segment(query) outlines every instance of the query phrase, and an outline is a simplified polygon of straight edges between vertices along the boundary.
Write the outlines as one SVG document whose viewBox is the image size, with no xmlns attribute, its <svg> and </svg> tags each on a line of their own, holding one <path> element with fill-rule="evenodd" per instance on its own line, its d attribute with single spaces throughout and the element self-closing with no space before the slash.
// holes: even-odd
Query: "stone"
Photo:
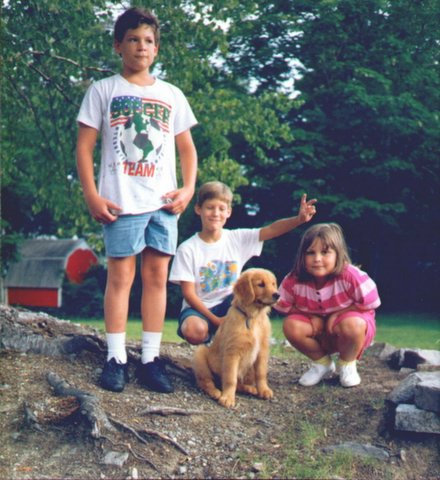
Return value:
<svg viewBox="0 0 440 480">
<path fill-rule="evenodd" d="M 403 367 L 417 369 L 419 364 L 426 364 L 440 367 L 440 351 L 436 350 L 418 349 L 408 349 L 404 348 L 396 351 L 388 357 L 388 363 L 391 368 L 398 369 Z"/>
<path fill-rule="evenodd" d="M 379 359 L 385 361 L 395 352 L 398 350 L 397 348 L 389 344 L 385 343 L 384 343 L 382 348 L 379 354 Z"/>
<path fill-rule="evenodd" d="M 374 458 L 378 460 L 388 460 L 390 456 L 388 452 L 382 448 L 376 447 L 370 444 L 361 444 L 354 442 L 347 442 L 340 444 L 331 446 L 323 448 L 324 453 L 333 453 L 336 451 L 347 451 L 354 455 L 365 457 L 370 457 Z"/>
<path fill-rule="evenodd" d="M 409 375 L 395 387 L 393 391 L 388 395 L 387 400 L 388 400 L 395 404 L 404 403 L 414 403 L 416 387 L 419 383 L 429 381 L 435 382 L 439 380 L 440 372 L 414 372 Z"/>
<path fill-rule="evenodd" d="M 127 452 L 108 451 L 105 455 L 102 461 L 102 463 L 108 465 L 112 465 L 120 467 L 122 467 L 127 460 L 128 460 L 129 456 L 128 452 Z"/>
<path fill-rule="evenodd" d="M 440 413 L 440 373 L 439 371 L 437 378 L 423 381 L 417 384 L 415 388 L 415 394 L 414 403 L 418 408 L 438 413 Z"/>
<path fill-rule="evenodd" d="M 440 434 L 440 417 L 436 413 L 420 409 L 411 404 L 401 404 L 397 406 L 395 414 L 395 429 L 401 431 L 406 431 L 424 433 L 433 433 Z"/>
</svg>

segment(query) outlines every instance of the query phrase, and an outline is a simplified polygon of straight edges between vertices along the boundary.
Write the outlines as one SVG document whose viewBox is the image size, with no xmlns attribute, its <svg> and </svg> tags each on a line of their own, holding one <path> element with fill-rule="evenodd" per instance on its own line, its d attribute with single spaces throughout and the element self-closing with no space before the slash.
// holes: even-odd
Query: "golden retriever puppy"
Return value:
<svg viewBox="0 0 440 480">
<path fill-rule="evenodd" d="M 236 391 L 250 394 L 265 399 L 273 398 L 273 393 L 267 382 L 267 374 L 271 331 L 271 327 L 268 315 L 270 308 L 279 298 L 276 279 L 272 272 L 264 269 L 249 269 L 242 273 L 234 287 L 234 296 L 231 306 L 218 329 L 210 346 L 202 345 L 195 350 L 193 361 L 193 367 L 198 386 L 225 407 L 229 408 L 235 406 L 235 397 Z M 215 385 L 215 380 L 221 380 L 221 390 Z"/>
</svg>

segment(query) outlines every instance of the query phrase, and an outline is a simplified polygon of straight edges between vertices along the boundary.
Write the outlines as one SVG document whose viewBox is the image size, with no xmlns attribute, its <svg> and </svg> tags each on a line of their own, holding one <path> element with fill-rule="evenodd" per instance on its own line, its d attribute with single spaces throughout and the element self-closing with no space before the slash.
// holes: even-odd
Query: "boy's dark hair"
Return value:
<svg viewBox="0 0 440 480">
<path fill-rule="evenodd" d="M 217 181 L 211 181 L 204 184 L 199 188 L 196 203 L 200 208 L 206 200 L 216 199 L 226 202 L 230 208 L 232 206 L 233 194 L 230 188 L 226 185 L 221 182 Z"/>
<path fill-rule="evenodd" d="M 141 24 L 146 24 L 152 28 L 154 35 L 156 45 L 159 45 L 160 35 L 160 26 L 156 16 L 148 10 L 134 7 L 127 10 L 117 18 L 114 28 L 114 40 L 121 43 L 126 33 L 130 29 L 137 29 Z"/>
</svg>

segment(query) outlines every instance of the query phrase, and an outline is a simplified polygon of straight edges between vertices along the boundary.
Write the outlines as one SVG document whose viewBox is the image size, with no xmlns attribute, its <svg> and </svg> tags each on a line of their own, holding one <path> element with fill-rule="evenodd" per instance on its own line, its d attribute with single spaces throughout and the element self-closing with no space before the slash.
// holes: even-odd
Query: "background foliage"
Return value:
<svg viewBox="0 0 440 480">
<path fill-rule="evenodd" d="M 200 123 L 193 132 L 200 159 L 199 183 L 215 178 L 229 184 L 236 191 L 236 205 L 228 227 L 255 227 L 296 212 L 302 191 L 320 200 L 316 221 L 337 221 L 344 227 L 353 257 L 377 281 L 385 308 L 421 310 L 438 309 L 440 201 L 439 169 L 440 157 L 440 109 L 439 40 L 440 0 L 277 0 L 259 3 L 249 0 L 187 1 L 141 2 L 157 14 L 162 24 L 160 54 L 153 72 L 178 86 L 186 93 Z M 112 50 L 112 28 L 114 17 L 130 3 L 100 0 L 13 0 L 4 5 L 1 19 L 3 60 L 1 144 L 2 166 L 2 258 L 5 271 L 20 238 L 42 234 L 84 238 L 99 252 L 103 250 L 99 226 L 90 219 L 83 200 L 75 166 L 76 115 L 85 90 L 91 82 L 119 71 L 119 59 Z M 263 255 L 251 263 L 271 268 L 280 280 L 289 269 L 303 228 L 265 245 Z M 190 208 L 181 219 L 180 236 L 183 240 L 200 227 L 197 219 Z M 178 291 L 172 288 L 169 304 L 172 311 L 179 308 Z"/>
</svg>

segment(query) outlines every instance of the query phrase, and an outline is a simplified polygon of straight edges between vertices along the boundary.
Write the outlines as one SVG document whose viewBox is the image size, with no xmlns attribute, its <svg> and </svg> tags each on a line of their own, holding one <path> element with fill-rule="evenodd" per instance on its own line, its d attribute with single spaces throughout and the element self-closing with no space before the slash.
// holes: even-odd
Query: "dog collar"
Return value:
<svg viewBox="0 0 440 480">
<path fill-rule="evenodd" d="M 242 309 L 237 306 L 234 307 L 245 317 L 246 328 L 250 329 L 249 321 L 249 317 Z"/>
</svg>

